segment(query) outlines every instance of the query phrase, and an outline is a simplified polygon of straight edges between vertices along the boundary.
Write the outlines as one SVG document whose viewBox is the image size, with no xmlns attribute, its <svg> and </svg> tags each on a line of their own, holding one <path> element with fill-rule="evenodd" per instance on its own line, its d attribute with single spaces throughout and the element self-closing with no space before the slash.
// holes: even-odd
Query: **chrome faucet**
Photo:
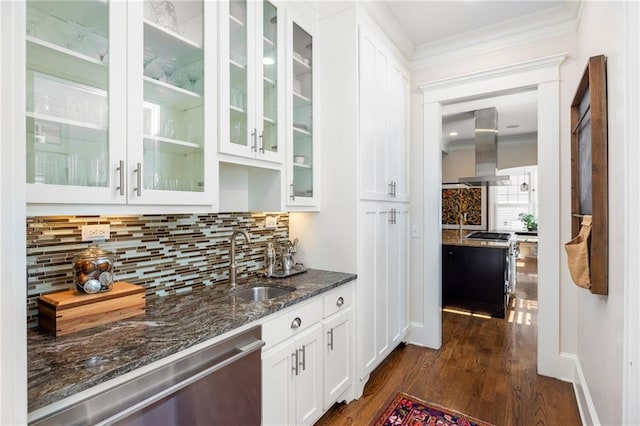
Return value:
<svg viewBox="0 0 640 426">
<path fill-rule="evenodd" d="M 232 288 L 236 286 L 236 276 L 235 253 L 235 240 L 238 235 L 242 235 L 245 239 L 248 244 L 250 240 L 249 234 L 243 230 L 234 230 L 231 236 L 230 258 L 229 263 L 229 283 Z"/>
</svg>

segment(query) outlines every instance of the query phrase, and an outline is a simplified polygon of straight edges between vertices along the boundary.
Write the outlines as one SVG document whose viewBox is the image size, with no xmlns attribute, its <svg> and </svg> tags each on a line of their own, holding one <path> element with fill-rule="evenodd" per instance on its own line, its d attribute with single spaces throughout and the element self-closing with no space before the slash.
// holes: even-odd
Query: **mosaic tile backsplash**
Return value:
<svg viewBox="0 0 640 426">
<path fill-rule="evenodd" d="M 264 213 L 222 213 L 200 215 L 184 214 L 126 216 L 101 216 L 27 217 L 27 326 L 31 327 L 37 324 L 37 298 L 43 294 L 73 288 L 72 258 L 79 252 L 87 248 L 91 242 L 82 242 L 82 225 L 109 224 L 111 238 L 99 244 L 100 248 L 111 252 L 114 257 L 114 276 L 117 281 L 124 281 L 145 287 L 147 295 L 156 295 L 160 296 L 187 291 L 194 287 L 213 285 L 227 281 L 231 231 L 238 229 L 246 230 L 252 239 L 249 245 L 240 237 L 236 244 L 236 260 L 238 279 L 264 267 L 264 253 L 267 243 L 288 240 L 288 213 L 268 214 L 277 217 L 277 227 L 266 229 Z"/>
</svg>

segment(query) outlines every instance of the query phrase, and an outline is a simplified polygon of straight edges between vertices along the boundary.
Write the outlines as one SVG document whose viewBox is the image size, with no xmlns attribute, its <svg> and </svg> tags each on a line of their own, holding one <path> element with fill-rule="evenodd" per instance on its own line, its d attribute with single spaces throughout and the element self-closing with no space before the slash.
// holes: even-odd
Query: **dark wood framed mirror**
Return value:
<svg viewBox="0 0 640 426">
<path fill-rule="evenodd" d="M 591 285 L 590 291 L 595 294 L 608 295 L 608 154 L 606 60 L 604 54 L 590 58 L 580 81 L 571 105 L 571 128 L 572 132 L 571 159 L 572 238 L 578 235 L 583 216 L 592 215 L 592 225 L 589 246 L 589 262 Z"/>
</svg>

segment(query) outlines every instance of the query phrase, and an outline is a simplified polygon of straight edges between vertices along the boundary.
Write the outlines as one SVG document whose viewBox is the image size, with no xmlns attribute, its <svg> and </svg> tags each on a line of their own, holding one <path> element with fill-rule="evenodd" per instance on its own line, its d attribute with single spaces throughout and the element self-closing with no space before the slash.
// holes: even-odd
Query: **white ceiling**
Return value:
<svg viewBox="0 0 640 426">
<path fill-rule="evenodd" d="M 537 0 L 387 0 L 383 2 L 413 42 L 416 47 L 488 28 L 493 27 L 520 25 L 523 19 L 544 21 L 548 13 L 568 19 L 575 17 L 580 4 L 578 0 L 559 0 L 553 1 Z"/>
<path fill-rule="evenodd" d="M 522 30 L 524 22 L 529 28 L 537 26 L 543 28 L 553 22 L 575 19 L 580 5 L 579 0 L 559 0 L 555 1 L 537 0 L 387 0 L 383 2 L 415 45 L 417 51 L 421 46 L 448 45 L 455 49 L 456 43 L 465 39 L 469 40 L 480 39 L 488 33 L 516 33 Z M 471 145 L 474 138 L 474 120 L 472 111 L 483 108 L 496 107 L 498 111 L 498 125 L 499 143 L 511 142 L 534 137 L 537 132 L 537 92 L 525 92 L 450 105 L 443 108 L 443 142 L 450 148 Z M 453 131 L 459 134 L 455 136 L 448 136 Z"/>
</svg>

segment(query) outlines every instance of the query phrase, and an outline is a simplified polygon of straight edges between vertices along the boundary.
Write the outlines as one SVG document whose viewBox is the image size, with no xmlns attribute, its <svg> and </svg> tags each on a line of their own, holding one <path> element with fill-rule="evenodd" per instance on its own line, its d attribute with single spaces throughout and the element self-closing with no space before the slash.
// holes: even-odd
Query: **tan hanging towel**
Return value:
<svg viewBox="0 0 640 426">
<path fill-rule="evenodd" d="M 579 286 L 587 289 L 591 288 L 590 274 L 589 241 L 592 225 L 592 215 L 585 215 L 582 220 L 580 232 L 574 239 L 565 244 L 565 249 L 567 254 L 568 264 L 571 276 L 574 282 Z"/>
</svg>

